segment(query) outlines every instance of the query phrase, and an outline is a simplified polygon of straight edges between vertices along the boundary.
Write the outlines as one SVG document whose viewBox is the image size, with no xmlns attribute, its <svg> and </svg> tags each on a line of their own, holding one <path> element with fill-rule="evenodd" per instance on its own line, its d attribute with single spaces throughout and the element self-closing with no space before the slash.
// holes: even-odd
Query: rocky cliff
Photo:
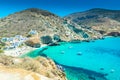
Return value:
<svg viewBox="0 0 120 80">
<path fill-rule="evenodd" d="M 91 9 L 83 12 L 79 12 L 71 14 L 65 17 L 65 19 L 69 19 L 78 24 L 79 25 L 81 25 L 85 28 L 91 28 L 99 32 L 103 35 L 106 35 L 112 32 L 115 33 L 117 32 L 120 33 L 120 10 L 110 10 L 106 9 L 94 8 L 96 9 Z"/>
<path fill-rule="evenodd" d="M 16 58 L 3 55 L 0 55 L 0 80 L 66 80 L 65 73 L 62 72 L 51 59 L 49 59 L 42 57 L 37 57 L 36 59 L 26 58 Z"/>
</svg>

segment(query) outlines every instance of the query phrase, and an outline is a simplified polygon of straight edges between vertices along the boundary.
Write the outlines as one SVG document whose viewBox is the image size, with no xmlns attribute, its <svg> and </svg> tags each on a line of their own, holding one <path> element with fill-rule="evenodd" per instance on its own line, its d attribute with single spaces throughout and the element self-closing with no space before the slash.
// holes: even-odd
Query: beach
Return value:
<svg viewBox="0 0 120 80">
<path fill-rule="evenodd" d="M 8 56 L 10 56 L 17 57 L 27 53 L 34 50 L 39 49 L 37 48 L 26 46 L 21 46 L 23 47 L 18 47 L 13 49 L 5 50 L 4 49 L 4 54 Z M 47 46 L 48 45 L 42 44 L 40 48 Z"/>
<path fill-rule="evenodd" d="M 10 56 L 17 57 L 21 55 L 29 52 L 36 49 L 37 48 L 33 48 L 28 46 L 22 46 L 24 47 L 19 47 L 14 49 L 6 50 L 4 50 L 4 54 L 8 56 Z"/>
</svg>

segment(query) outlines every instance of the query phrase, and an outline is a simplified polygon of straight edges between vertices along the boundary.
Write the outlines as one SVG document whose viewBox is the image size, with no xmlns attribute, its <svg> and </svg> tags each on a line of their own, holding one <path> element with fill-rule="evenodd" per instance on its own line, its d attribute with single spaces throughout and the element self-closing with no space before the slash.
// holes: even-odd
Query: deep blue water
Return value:
<svg viewBox="0 0 120 80">
<path fill-rule="evenodd" d="M 87 76 L 84 74 L 81 73 L 85 73 L 89 75 L 93 74 L 95 76 L 96 73 L 99 78 L 101 74 L 105 74 L 105 76 L 103 76 L 109 80 L 120 80 L 120 37 L 108 37 L 103 40 L 95 40 L 94 42 L 90 42 L 72 43 L 61 43 L 61 45 L 57 46 L 51 46 L 47 49 L 43 51 L 42 51 L 39 49 L 30 53 L 29 56 L 33 57 L 37 56 L 41 54 L 43 55 L 43 54 L 51 58 L 58 63 L 65 65 L 66 71 L 65 71 L 69 80 L 91 80 L 89 76 Z M 96 80 L 104 80 L 106 79 L 101 79 L 97 78 Z M 89 77 L 88 79 L 83 78 L 85 77 Z M 81 75 L 84 76 L 84 77 L 81 77 Z"/>
</svg>

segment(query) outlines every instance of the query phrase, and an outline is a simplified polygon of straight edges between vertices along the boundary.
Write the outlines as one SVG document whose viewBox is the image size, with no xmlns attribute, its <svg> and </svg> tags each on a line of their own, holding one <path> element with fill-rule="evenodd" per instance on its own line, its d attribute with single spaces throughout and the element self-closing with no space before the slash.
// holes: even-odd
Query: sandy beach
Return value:
<svg viewBox="0 0 120 80">
<path fill-rule="evenodd" d="M 24 46 L 22 47 L 8 50 L 4 50 L 4 54 L 8 56 L 10 56 L 17 57 L 21 55 L 29 52 L 36 49 L 37 48 L 33 48 L 28 46 Z"/>
<path fill-rule="evenodd" d="M 4 50 L 4 54 L 8 56 L 10 56 L 17 57 L 21 55 L 29 52 L 33 50 L 37 49 L 39 48 L 35 48 L 27 46 L 22 46 L 24 47 L 19 47 L 14 49 L 6 50 Z M 42 44 L 40 48 L 47 46 L 48 45 Z"/>
</svg>

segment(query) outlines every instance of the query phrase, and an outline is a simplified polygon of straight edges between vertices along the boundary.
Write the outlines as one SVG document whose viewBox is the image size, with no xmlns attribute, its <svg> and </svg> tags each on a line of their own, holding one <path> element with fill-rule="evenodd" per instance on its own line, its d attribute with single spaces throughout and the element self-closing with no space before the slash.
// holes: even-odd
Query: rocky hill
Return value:
<svg viewBox="0 0 120 80">
<path fill-rule="evenodd" d="M 55 34 L 59 35 L 61 39 L 67 41 L 74 40 L 78 40 L 91 39 L 93 37 L 98 36 L 96 37 L 101 37 L 101 35 L 95 31 L 94 31 L 90 29 L 85 29 L 69 20 L 65 20 L 59 17 L 54 14 L 47 11 L 34 8 L 29 8 L 31 9 L 22 10 L 24 11 L 17 12 L 8 16 L 4 18 L 0 19 L 0 36 L 2 37 L 6 37 L 13 36 L 17 34 L 27 36 L 29 31 L 32 29 L 37 31 L 40 37 L 43 36 L 48 35 L 52 37 Z"/>
<path fill-rule="evenodd" d="M 28 58 L 18 58 L 2 55 L 0 55 L 0 79 L 3 80 L 66 80 L 66 78 L 65 73 L 62 72 L 51 59 L 49 59 L 42 57 L 38 57 L 34 59 Z"/>
<path fill-rule="evenodd" d="M 102 34 L 112 34 L 113 36 L 114 32 L 116 35 L 120 33 L 120 10 L 110 10 L 106 9 L 94 8 L 96 9 L 91 9 L 83 12 L 79 12 L 71 14 L 65 17 L 65 19 L 69 19 L 78 24 L 79 25 L 83 25 L 84 28 L 88 27 L 100 32 Z M 112 33 L 113 31 L 113 34 Z M 116 33 L 117 32 L 119 33 Z"/>
</svg>

